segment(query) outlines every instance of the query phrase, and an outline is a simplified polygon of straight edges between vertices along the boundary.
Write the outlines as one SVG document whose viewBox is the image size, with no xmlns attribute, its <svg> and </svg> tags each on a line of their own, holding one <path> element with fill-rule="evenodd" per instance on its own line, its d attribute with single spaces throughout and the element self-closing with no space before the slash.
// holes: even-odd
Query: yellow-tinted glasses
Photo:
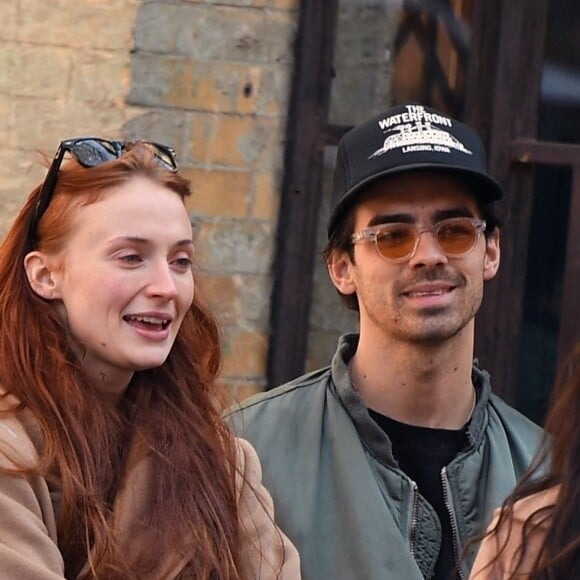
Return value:
<svg viewBox="0 0 580 580">
<path fill-rule="evenodd" d="M 422 233 L 429 232 L 433 235 L 443 252 L 450 257 L 460 257 L 473 250 L 486 226 L 486 221 L 468 217 L 458 217 L 443 220 L 429 227 L 419 228 L 410 223 L 389 223 L 376 226 L 353 234 L 351 240 L 353 244 L 366 240 L 374 244 L 379 255 L 386 260 L 393 262 L 401 262 L 411 259 L 415 253 Z"/>
</svg>

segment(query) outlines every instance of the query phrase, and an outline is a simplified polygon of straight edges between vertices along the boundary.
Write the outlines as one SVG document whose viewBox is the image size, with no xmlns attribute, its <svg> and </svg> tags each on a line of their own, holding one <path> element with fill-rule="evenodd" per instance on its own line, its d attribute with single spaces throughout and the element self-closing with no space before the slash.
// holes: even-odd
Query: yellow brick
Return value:
<svg viewBox="0 0 580 580">
<path fill-rule="evenodd" d="M 14 146 L 13 138 L 14 118 L 17 105 L 16 100 L 9 95 L 4 94 L 0 94 L 0 142 L 2 145 L 0 149 L 0 155 Z M 32 149 L 38 145 L 34 143 Z M 5 168 L 0 167 L 0 171 Z M 33 158 L 31 154 L 29 158 Z"/>
<path fill-rule="evenodd" d="M 267 350 L 267 339 L 263 333 L 252 331 L 246 331 L 235 328 L 229 328 L 223 341 L 224 347 L 224 357 L 223 372 L 224 376 L 260 377 L 265 375 Z"/>
<path fill-rule="evenodd" d="M 192 195 L 187 201 L 187 208 L 206 215 L 234 218 L 246 217 L 248 213 L 248 194 L 250 179 L 250 173 L 246 172 L 221 170 L 214 169 L 209 171 L 201 169 L 185 168 L 180 172 L 183 176 L 191 181 L 192 189 Z"/>
<path fill-rule="evenodd" d="M 0 53 L 0 67 L 2 71 L 0 78 L 0 90 L 14 95 L 37 98 L 41 94 L 43 98 L 54 99 L 64 99 L 67 95 L 67 82 L 56 82 L 55 79 L 67 79 L 70 74 L 73 51 L 63 48 L 28 46 L 9 44 Z"/>
<path fill-rule="evenodd" d="M 238 385 L 235 389 L 234 394 L 236 402 L 241 402 L 245 399 L 256 394 L 260 393 L 264 390 L 260 384 L 253 382 L 247 382 Z"/>
<path fill-rule="evenodd" d="M 257 111 L 260 115 L 281 117 L 287 114 L 288 103 L 290 94 L 290 84 L 292 73 L 291 64 L 280 64 L 275 66 L 265 67 L 262 72 L 261 79 L 262 85 L 268 89 L 262 91 L 259 98 Z"/>
<path fill-rule="evenodd" d="M 216 398 L 219 411 L 224 411 L 233 405 L 240 403 L 252 395 L 263 392 L 264 388 L 260 382 L 244 381 L 230 379 L 222 377 L 216 385 Z"/>
<path fill-rule="evenodd" d="M 247 117 L 229 116 L 219 116 L 214 141 L 212 145 L 210 159 L 211 163 L 235 167 L 244 167 L 246 163 L 247 152 L 243 150 L 253 141 L 256 122 L 254 118 Z"/>
<path fill-rule="evenodd" d="M 260 94 L 261 68 L 257 67 L 249 67 L 246 72 L 245 76 L 241 78 L 238 93 L 237 108 L 237 112 L 241 114 L 248 114 L 255 113 L 259 94 Z"/>
<path fill-rule="evenodd" d="M 85 103 L 20 98 L 15 114 L 14 133 L 15 144 L 33 144 L 52 155 L 62 139 L 80 135 L 95 135 L 112 138 L 117 138 L 120 134 L 125 115 L 125 110 L 113 106 L 105 107 L 95 106 Z"/>
<path fill-rule="evenodd" d="M 219 88 L 216 77 L 216 71 L 214 67 L 210 67 L 198 72 L 195 78 L 195 85 L 192 91 L 191 108 L 218 112 L 223 110 L 230 111 L 234 108 L 232 102 L 235 98 L 235 94 L 233 97 Z M 223 101 L 231 101 L 226 103 Z"/>
<path fill-rule="evenodd" d="M 97 106 L 106 106 L 115 105 L 125 107 L 125 98 L 129 88 L 129 55 L 111 51 L 86 51 L 74 56 L 71 92 L 72 101 L 92 103 Z M 99 82 L 94 81 L 99 78 Z"/>
<path fill-rule="evenodd" d="M 52 0 L 48 3 L 37 0 L 18 0 L 19 13 L 19 39 L 26 43 L 78 47 L 113 49 L 125 52 L 133 45 L 134 40 L 133 36 L 136 12 L 141 3 L 136 0 L 96 0 L 72 2 L 68 0 Z M 2 11 L 6 3 L 2 2 Z"/>
<path fill-rule="evenodd" d="M 6 41 L 13 41 L 17 40 L 20 32 L 18 25 L 20 7 L 19 3 L 12 1 L 2 3 L 2 39 L 4 46 L 3 50 L 5 49 Z"/>
<path fill-rule="evenodd" d="M 196 64 L 185 60 L 184 58 L 172 57 L 164 57 L 164 61 L 162 64 L 170 80 L 167 86 L 162 88 L 166 90 L 161 102 L 166 106 L 185 108 L 193 108 L 195 99 L 191 96 L 195 94 L 196 81 L 195 77 L 196 73 L 195 68 Z"/>
<path fill-rule="evenodd" d="M 208 302 L 210 308 L 219 321 L 220 325 L 229 326 L 235 325 L 239 322 L 240 308 L 237 279 L 234 275 L 214 275 L 207 273 L 203 273 L 202 278 L 198 283 L 199 289 Z"/>
<path fill-rule="evenodd" d="M 250 114 L 255 112 L 259 95 L 261 68 L 243 63 L 227 63 L 192 61 L 180 58 L 162 57 L 156 64 L 164 69 L 164 75 L 168 76 L 168 84 L 160 90 L 163 94 L 161 101 L 164 105 L 199 111 Z"/>
<path fill-rule="evenodd" d="M 280 192 L 278 183 L 275 175 L 271 173 L 256 173 L 254 176 L 254 200 L 252 216 L 258 219 L 263 219 L 274 221 L 278 218 L 280 200 Z"/>
<path fill-rule="evenodd" d="M 291 11 L 299 9 L 300 0 L 268 0 L 268 7 L 270 8 L 282 10 L 287 10 Z"/>
<path fill-rule="evenodd" d="M 213 115 L 196 115 L 193 120 L 191 126 L 191 134 L 189 148 L 189 155 L 192 160 L 199 163 L 205 164 L 209 162 L 210 158 L 211 145 L 217 122 L 217 116 Z"/>
</svg>

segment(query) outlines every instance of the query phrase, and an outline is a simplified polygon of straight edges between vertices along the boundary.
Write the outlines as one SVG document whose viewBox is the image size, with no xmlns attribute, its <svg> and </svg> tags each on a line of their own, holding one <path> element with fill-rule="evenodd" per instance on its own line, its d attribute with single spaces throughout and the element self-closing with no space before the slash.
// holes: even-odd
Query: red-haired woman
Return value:
<svg viewBox="0 0 580 580">
<path fill-rule="evenodd" d="M 31 193 L 0 249 L 0 578 L 206 579 L 299 578 L 298 553 L 274 523 L 272 500 L 262 485 L 258 457 L 247 442 L 235 440 L 221 420 L 215 404 L 215 380 L 220 364 L 218 326 L 194 288 L 192 229 L 183 200 L 190 194 L 189 183 L 178 174 L 173 150 L 161 144 L 82 138 L 62 142 L 42 185 Z M 63 165 L 67 152 L 72 159 Z"/>
<path fill-rule="evenodd" d="M 471 580 L 504 580 L 511 579 L 548 580 L 578 580 L 580 576 L 580 342 L 572 352 L 567 362 L 561 369 L 546 422 L 546 433 L 550 434 L 528 471 L 499 510 L 483 541 L 470 576 Z"/>
</svg>

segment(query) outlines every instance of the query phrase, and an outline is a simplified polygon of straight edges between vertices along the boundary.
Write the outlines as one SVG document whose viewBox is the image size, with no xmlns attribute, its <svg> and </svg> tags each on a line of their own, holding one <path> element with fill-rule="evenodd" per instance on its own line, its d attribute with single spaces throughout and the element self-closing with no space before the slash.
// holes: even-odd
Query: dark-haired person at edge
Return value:
<svg viewBox="0 0 580 580">
<path fill-rule="evenodd" d="M 215 378 L 220 366 L 219 331 L 194 284 L 194 249 L 191 225 L 183 200 L 190 194 L 189 182 L 179 175 L 173 150 L 161 144 L 84 138 L 62 141 L 43 184 L 32 191 L 0 249 L 0 579 L 50 580 L 59 578 L 140 579 L 299 579 L 299 554 L 275 524 L 271 498 L 262 485 L 260 464 L 251 444 L 234 438 L 215 405 Z"/>
<path fill-rule="evenodd" d="M 578 343 L 559 372 L 546 421 L 546 435 L 542 447 L 529 469 L 498 511 L 482 543 L 469 580 L 512 580 L 524 578 L 528 580 L 579 580 L 580 574 L 580 343 Z"/>
<path fill-rule="evenodd" d="M 350 307 L 359 312 L 359 333 L 341 337 L 331 365 L 250 400 L 227 413 L 229 422 L 255 445 L 264 470 L 264 482 L 273 496 L 278 521 L 300 552 L 303 577 L 308 580 L 419 579 L 450 579 L 466 541 L 489 525 L 494 509 L 503 501 L 528 466 L 541 438 L 541 429 L 491 393 L 490 376 L 474 362 L 474 318 L 482 301 L 484 282 L 495 277 L 500 261 L 499 229 L 493 203 L 503 195 L 500 187 L 488 174 L 482 142 L 469 127 L 426 106 L 410 104 L 392 108 L 350 130 L 339 143 L 325 257 L 331 281 Z M 473 557 L 463 562 L 460 577 L 467 577 Z"/>
</svg>

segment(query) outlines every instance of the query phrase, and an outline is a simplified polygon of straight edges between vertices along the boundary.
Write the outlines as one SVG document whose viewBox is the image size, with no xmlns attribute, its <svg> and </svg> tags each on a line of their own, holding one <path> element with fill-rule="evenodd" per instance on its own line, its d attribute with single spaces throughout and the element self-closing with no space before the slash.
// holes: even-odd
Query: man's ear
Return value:
<svg viewBox="0 0 580 580">
<path fill-rule="evenodd" d="M 486 252 L 484 258 L 484 266 L 483 270 L 484 276 L 484 280 L 489 280 L 496 276 L 500 263 L 500 235 L 499 230 L 497 227 L 490 237 L 486 239 Z"/>
<path fill-rule="evenodd" d="M 34 251 L 27 254 L 24 259 L 24 266 L 29 283 L 34 292 L 41 297 L 48 300 L 52 300 L 61 298 L 60 287 L 60 281 L 61 277 L 60 273 L 55 267 L 55 262 L 54 258 L 50 258 L 44 253 L 38 251 Z"/>
<path fill-rule="evenodd" d="M 346 251 L 335 250 L 328 259 L 327 264 L 327 268 L 332 282 L 336 288 L 341 294 L 348 295 L 353 294 L 356 290 L 356 286 L 352 270 L 353 265 L 349 255 Z"/>
</svg>

